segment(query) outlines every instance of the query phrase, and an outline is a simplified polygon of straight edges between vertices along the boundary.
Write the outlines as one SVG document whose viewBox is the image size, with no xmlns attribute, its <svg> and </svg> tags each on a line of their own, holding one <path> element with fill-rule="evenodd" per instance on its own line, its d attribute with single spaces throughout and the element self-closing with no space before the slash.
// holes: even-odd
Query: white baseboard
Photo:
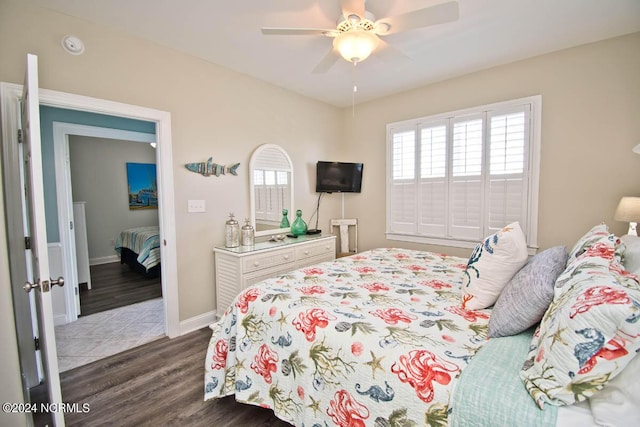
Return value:
<svg viewBox="0 0 640 427">
<path fill-rule="evenodd" d="M 58 326 L 63 325 L 69 323 L 69 322 L 66 315 L 63 314 L 53 315 L 54 326 Z"/>
<path fill-rule="evenodd" d="M 180 336 L 208 326 L 216 321 L 216 311 L 215 310 L 196 316 L 180 322 Z"/>
<path fill-rule="evenodd" d="M 92 258 L 89 261 L 90 265 L 98 265 L 112 263 L 116 262 L 120 262 L 120 257 L 117 255 L 113 255 L 111 256 Z"/>
</svg>

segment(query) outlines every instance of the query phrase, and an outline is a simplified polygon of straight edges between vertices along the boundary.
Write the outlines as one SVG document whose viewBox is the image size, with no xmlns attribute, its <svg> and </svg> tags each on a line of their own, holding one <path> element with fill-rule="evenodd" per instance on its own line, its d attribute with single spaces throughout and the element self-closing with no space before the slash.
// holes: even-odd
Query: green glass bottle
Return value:
<svg viewBox="0 0 640 427">
<path fill-rule="evenodd" d="M 296 218 L 291 226 L 291 234 L 292 234 L 296 236 L 305 235 L 307 231 L 307 225 L 303 219 L 302 218 L 302 211 L 297 209 L 296 214 Z"/>
<path fill-rule="evenodd" d="M 290 226 L 290 224 L 288 218 L 288 211 L 287 209 L 283 209 L 282 212 L 283 217 L 280 224 L 280 228 L 289 228 Z"/>
</svg>

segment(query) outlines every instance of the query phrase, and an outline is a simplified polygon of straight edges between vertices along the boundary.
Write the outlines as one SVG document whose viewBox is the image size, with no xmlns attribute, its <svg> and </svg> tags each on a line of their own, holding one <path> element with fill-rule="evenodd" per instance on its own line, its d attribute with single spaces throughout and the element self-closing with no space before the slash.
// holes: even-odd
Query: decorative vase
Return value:
<svg viewBox="0 0 640 427">
<path fill-rule="evenodd" d="M 307 231 L 307 225 L 303 219 L 302 218 L 302 211 L 297 209 L 296 214 L 296 218 L 291 226 L 291 234 L 292 234 L 296 236 L 305 235 Z"/>
<path fill-rule="evenodd" d="M 245 223 L 241 229 L 241 244 L 244 246 L 254 246 L 255 236 L 254 229 L 251 224 L 249 219 L 245 219 Z"/>
<path fill-rule="evenodd" d="M 280 224 L 280 228 L 289 228 L 290 226 L 290 224 L 288 218 L 288 211 L 287 209 L 283 209 L 282 212 L 283 217 Z"/>
<path fill-rule="evenodd" d="M 239 224 L 237 220 L 235 220 L 233 213 L 229 213 L 229 220 L 226 221 L 225 226 L 225 246 L 231 248 L 240 246 L 240 233 Z"/>
</svg>

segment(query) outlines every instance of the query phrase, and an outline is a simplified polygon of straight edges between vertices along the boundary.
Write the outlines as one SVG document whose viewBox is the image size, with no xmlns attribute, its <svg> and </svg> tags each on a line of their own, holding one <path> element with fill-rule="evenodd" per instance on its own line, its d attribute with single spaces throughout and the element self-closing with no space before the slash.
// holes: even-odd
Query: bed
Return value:
<svg viewBox="0 0 640 427">
<path fill-rule="evenodd" d="M 120 256 L 122 264 L 127 264 L 134 270 L 148 277 L 155 277 L 159 276 L 161 272 L 159 234 L 159 226 L 148 226 L 127 229 L 121 232 L 115 243 L 115 249 Z"/>
<path fill-rule="evenodd" d="M 380 248 L 295 271 L 266 280 L 243 291 L 215 324 L 205 360 L 204 400 L 233 395 L 238 402 L 270 408 L 278 418 L 297 426 L 417 426 L 516 425 L 521 426 L 596 425 L 588 401 L 564 406 L 544 405 L 544 411 L 520 378 L 524 363 L 534 349 L 531 344 L 544 335 L 535 326 L 512 336 L 488 339 L 488 327 L 493 308 L 465 309 L 464 286 L 470 260 L 436 253 L 395 248 Z"/>
</svg>

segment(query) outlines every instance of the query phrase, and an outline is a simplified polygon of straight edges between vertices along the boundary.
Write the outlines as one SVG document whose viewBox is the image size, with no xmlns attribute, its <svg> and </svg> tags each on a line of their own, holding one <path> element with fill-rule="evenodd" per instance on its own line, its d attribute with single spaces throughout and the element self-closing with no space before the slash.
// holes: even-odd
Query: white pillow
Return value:
<svg viewBox="0 0 640 427">
<path fill-rule="evenodd" d="M 487 308 L 495 303 L 501 291 L 517 272 L 526 264 L 528 255 L 527 250 L 526 239 L 518 221 L 508 225 L 501 230 L 490 236 L 476 246 L 468 262 L 463 279 L 463 308 L 470 310 Z"/>
<path fill-rule="evenodd" d="M 598 426 L 617 427 L 640 426 L 640 356 L 636 355 L 618 375 L 604 386 L 604 388 L 589 398 L 592 414 Z"/>
<path fill-rule="evenodd" d="M 625 244 L 626 248 L 624 249 L 622 263 L 626 270 L 636 275 L 640 276 L 640 237 L 631 235 L 625 235 L 621 237 L 622 242 Z"/>
</svg>

